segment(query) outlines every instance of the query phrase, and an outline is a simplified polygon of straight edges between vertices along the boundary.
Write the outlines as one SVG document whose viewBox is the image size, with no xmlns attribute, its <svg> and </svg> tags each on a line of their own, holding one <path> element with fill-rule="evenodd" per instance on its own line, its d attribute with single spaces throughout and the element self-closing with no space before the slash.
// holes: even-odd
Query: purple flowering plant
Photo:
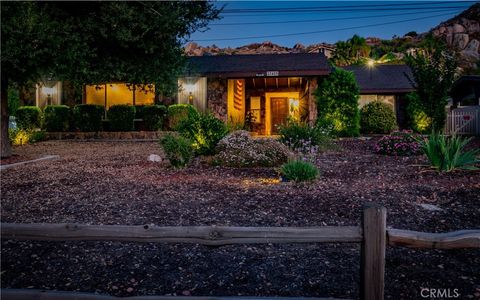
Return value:
<svg viewBox="0 0 480 300">
<path fill-rule="evenodd" d="M 384 136 L 374 144 L 374 152 L 378 154 L 388 155 L 393 156 L 407 156 L 420 155 L 422 151 L 418 135 L 414 134 L 410 131 L 398 131 L 388 135 Z"/>
</svg>

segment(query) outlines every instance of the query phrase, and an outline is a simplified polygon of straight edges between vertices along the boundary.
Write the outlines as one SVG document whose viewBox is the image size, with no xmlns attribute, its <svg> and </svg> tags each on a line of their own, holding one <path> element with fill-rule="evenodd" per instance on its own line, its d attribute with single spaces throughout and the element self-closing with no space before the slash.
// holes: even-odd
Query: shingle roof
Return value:
<svg viewBox="0 0 480 300">
<path fill-rule="evenodd" d="M 411 70 L 407 65 L 376 65 L 370 69 L 368 66 L 351 66 L 343 67 L 343 69 L 353 72 L 359 85 L 361 94 L 376 93 L 402 93 L 414 91 L 415 89 L 412 83 L 413 77 Z"/>
<path fill-rule="evenodd" d="M 328 75 L 331 71 L 331 67 L 323 53 L 300 53 L 296 54 L 269 54 L 247 55 L 224 55 L 187 57 L 188 66 L 185 74 L 194 75 L 232 77 L 252 77 L 273 76 L 277 77 L 288 76 L 307 76 Z"/>
</svg>

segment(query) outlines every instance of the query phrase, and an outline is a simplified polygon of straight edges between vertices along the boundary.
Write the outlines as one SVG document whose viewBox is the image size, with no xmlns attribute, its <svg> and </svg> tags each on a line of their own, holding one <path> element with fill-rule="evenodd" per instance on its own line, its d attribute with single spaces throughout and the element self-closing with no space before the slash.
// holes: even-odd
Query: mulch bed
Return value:
<svg viewBox="0 0 480 300">
<path fill-rule="evenodd" d="M 220 225 L 241 226 L 298 226 L 359 225 L 362 204 L 373 201 L 387 206 L 387 226 L 403 229 L 438 232 L 480 227 L 480 172 L 459 171 L 447 174 L 438 174 L 420 165 L 426 164 L 425 157 L 389 157 L 376 155 L 371 152 L 373 141 L 345 140 L 338 142 L 341 151 L 330 151 L 320 155 L 317 162 L 322 176 L 313 184 L 278 183 L 276 169 L 234 169 L 208 166 L 199 161 L 193 166 L 183 170 L 173 170 L 160 163 L 146 161 L 149 154 L 162 154 L 157 143 L 115 143 L 45 142 L 15 150 L 18 155 L 51 154 L 60 156 L 59 160 L 43 162 L 2 171 L 1 222 L 74 222 L 92 224 Z M 202 295 L 323 296 L 354 298 L 358 296 L 359 274 L 359 246 L 346 244 L 244 245 L 214 247 L 191 245 L 172 245 L 107 242 L 54 242 L 2 241 L 2 287 L 70 290 L 104 293 L 121 296 L 152 294 Z M 457 288 L 464 299 L 480 297 L 480 250 L 414 250 L 388 247 L 386 264 L 386 297 L 392 299 L 418 299 L 422 288 Z M 419 207 L 419 203 L 437 205 L 442 211 L 429 211 Z M 478 139 L 470 147 L 480 146 Z"/>
</svg>

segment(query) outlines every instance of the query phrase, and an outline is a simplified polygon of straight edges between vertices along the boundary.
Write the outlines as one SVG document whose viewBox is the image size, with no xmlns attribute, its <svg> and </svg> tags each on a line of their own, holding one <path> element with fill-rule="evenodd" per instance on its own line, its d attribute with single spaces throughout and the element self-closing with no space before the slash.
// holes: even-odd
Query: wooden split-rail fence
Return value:
<svg viewBox="0 0 480 300">
<path fill-rule="evenodd" d="M 384 300 L 385 258 L 386 245 L 419 248 L 442 249 L 469 248 L 480 248 L 480 229 L 464 230 L 446 233 L 429 233 L 386 228 L 386 208 L 373 204 L 367 204 L 364 208 L 361 226 L 287 227 L 233 227 L 211 226 L 167 227 L 150 226 L 90 225 L 68 224 L 33 224 L 1 223 L 1 239 L 56 241 L 112 241 L 178 243 L 190 243 L 217 246 L 232 244 L 279 243 L 361 243 L 361 275 L 360 298 L 367 300 Z M 7 300 L 114 300 L 120 298 L 104 295 L 69 292 L 33 290 L 25 289 L 1 289 L 2 299 Z M 274 299 L 293 300 L 309 299 L 318 300 L 323 298 L 267 298 L 245 297 L 136 296 L 124 298 L 128 300 L 235 300 L 255 299 L 270 300 Z"/>
</svg>

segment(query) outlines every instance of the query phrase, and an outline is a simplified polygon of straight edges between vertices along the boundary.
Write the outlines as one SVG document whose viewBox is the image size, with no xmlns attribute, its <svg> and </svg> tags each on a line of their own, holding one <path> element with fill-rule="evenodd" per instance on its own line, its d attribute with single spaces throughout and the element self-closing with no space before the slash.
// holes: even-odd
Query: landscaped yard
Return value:
<svg viewBox="0 0 480 300">
<path fill-rule="evenodd" d="M 419 165 L 425 163 L 424 157 L 392 157 L 376 155 L 370 150 L 374 142 L 358 140 L 337 141 L 341 149 L 320 154 L 317 163 L 322 174 L 314 184 L 279 183 L 277 171 L 271 168 L 241 169 L 213 167 L 199 161 L 186 169 L 174 170 L 161 163 L 147 161 L 149 154 L 163 155 L 157 143 L 66 142 L 44 142 L 14 149 L 19 156 L 32 157 L 54 154 L 61 155 L 59 159 L 35 163 L 2 171 L 2 222 L 43 222 L 48 223 L 75 222 L 89 224 L 223 225 L 242 226 L 296 226 L 359 225 L 362 203 L 373 201 L 386 205 L 388 227 L 434 232 L 480 227 L 480 172 L 434 173 Z M 358 296 L 359 276 L 359 246 L 346 244 L 247 245 L 212 247 L 193 245 L 176 245 L 108 242 L 36 242 L 2 241 L 2 287 L 90 291 L 124 296 L 142 294 L 325 296 L 354 298 Z M 418 298 L 421 287 L 458 288 L 463 297 L 477 297 L 480 290 L 480 251 L 469 249 L 444 251 L 436 250 L 412 250 L 388 247 L 386 265 L 386 298 Z M 437 205 L 442 210 L 430 212 L 417 204 Z"/>
</svg>

